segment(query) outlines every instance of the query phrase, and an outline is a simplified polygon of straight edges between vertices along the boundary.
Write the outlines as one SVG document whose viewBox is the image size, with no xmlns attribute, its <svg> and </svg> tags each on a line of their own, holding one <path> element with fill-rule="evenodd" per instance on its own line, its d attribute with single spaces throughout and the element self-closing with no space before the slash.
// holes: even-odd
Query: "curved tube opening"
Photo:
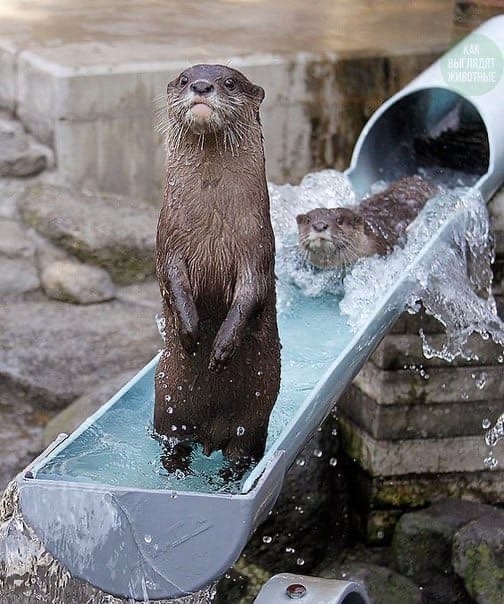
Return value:
<svg viewBox="0 0 504 604">
<path fill-rule="evenodd" d="M 439 87 L 430 87 L 407 94 L 389 105 L 385 104 L 384 109 L 364 130 L 356 146 L 349 175 L 358 195 L 364 195 L 373 183 L 380 180 L 393 181 L 418 172 L 418 168 L 427 170 L 433 178 L 444 179 L 448 171 L 460 173 L 461 185 L 472 185 L 476 179 L 486 174 L 490 166 L 490 143 L 486 124 L 476 106 L 466 98 L 454 91 Z"/>
</svg>

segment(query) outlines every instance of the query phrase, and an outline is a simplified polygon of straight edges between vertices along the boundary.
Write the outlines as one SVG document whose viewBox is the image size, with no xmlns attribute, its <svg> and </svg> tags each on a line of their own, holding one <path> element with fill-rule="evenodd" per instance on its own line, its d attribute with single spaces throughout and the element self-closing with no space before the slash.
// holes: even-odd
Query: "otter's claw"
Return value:
<svg viewBox="0 0 504 604">
<path fill-rule="evenodd" d="M 216 343 L 211 354 L 208 367 L 212 371 L 219 372 L 225 368 L 229 363 L 235 351 L 235 347 L 232 342 L 228 342 Z"/>
</svg>

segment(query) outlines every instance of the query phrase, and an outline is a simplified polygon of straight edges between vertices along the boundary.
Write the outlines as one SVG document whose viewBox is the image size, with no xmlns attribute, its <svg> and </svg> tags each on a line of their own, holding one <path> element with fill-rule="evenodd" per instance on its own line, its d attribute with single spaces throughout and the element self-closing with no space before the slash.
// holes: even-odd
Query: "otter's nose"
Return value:
<svg viewBox="0 0 504 604">
<path fill-rule="evenodd" d="M 192 83 L 190 87 L 193 92 L 199 95 L 203 95 L 211 93 L 214 89 L 214 85 L 205 80 L 199 80 Z"/>
<path fill-rule="evenodd" d="M 329 225 L 326 222 L 322 221 L 318 221 L 313 223 L 312 224 L 312 228 L 317 232 L 322 232 L 327 229 Z"/>
</svg>

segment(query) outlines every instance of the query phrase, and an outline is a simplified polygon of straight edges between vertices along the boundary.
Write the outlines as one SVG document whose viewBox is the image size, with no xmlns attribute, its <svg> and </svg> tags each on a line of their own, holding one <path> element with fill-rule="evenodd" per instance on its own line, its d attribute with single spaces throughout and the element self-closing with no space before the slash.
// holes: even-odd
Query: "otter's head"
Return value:
<svg viewBox="0 0 504 604">
<path fill-rule="evenodd" d="M 299 244 L 306 257 L 307 261 L 315 267 L 324 269 L 344 267 L 354 262 L 359 258 L 368 254 L 364 244 L 366 237 L 366 224 L 364 219 L 355 212 L 346 208 L 336 208 L 330 209 L 318 208 L 297 216 L 298 232 L 298 238 Z"/>
<path fill-rule="evenodd" d="M 168 136 L 175 140 L 179 134 L 181 138 L 190 132 L 199 135 L 210 133 L 221 133 L 228 137 L 228 142 L 236 144 L 252 126 L 260 130 L 259 107 L 264 97 L 264 90 L 259 86 L 252 84 L 241 72 L 225 66 L 201 64 L 186 69 L 167 85 L 167 96 Z"/>
</svg>

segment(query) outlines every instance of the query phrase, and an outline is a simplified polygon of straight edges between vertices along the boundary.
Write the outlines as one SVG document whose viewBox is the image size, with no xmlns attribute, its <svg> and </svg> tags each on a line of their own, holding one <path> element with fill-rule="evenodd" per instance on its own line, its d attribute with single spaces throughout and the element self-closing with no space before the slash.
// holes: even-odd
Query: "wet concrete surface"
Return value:
<svg viewBox="0 0 504 604">
<path fill-rule="evenodd" d="M 232 57 L 253 54 L 275 54 L 286 55 L 302 52 L 350 54 L 377 52 L 393 53 L 409 49 L 444 48 L 453 36 L 453 3 L 449 0 L 383 0 L 378 3 L 367 0 L 321 0 L 315 4 L 300 0 L 224 0 L 216 1 L 186 0 L 180 1 L 102 0 L 3 0 L 0 4 L 0 40 L 12 49 L 32 51 L 43 58 L 68 67 L 99 65 L 115 66 L 126 62 L 189 61 Z"/>
</svg>

